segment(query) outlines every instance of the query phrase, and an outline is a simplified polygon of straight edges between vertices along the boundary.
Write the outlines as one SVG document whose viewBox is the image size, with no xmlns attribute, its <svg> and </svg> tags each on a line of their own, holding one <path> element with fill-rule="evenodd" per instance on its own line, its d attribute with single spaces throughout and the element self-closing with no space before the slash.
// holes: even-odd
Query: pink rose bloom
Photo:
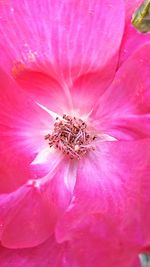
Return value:
<svg viewBox="0 0 150 267">
<path fill-rule="evenodd" d="M 0 1 L 0 77 L 1 81 L 0 94 L 0 240 L 0 267 L 137 267 L 141 266 L 137 254 L 149 251 L 150 243 L 150 215 L 149 211 L 150 197 L 150 63 L 150 35 L 140 35 L 130 24 L 131 14 L 141 1 L 137 1 L 111 0 L 21 0 Z"/>
</svg>

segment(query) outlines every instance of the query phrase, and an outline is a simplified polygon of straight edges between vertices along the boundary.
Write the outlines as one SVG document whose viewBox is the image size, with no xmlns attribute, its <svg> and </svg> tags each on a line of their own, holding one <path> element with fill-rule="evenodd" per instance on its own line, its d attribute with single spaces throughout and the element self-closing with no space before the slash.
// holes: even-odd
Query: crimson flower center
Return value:
<svg viewBox="0 0 150 267">
<path fill-rule="evenodd" d="M 82 119 L 74 117 L 69 116 L 64 114 L 62 118 L 60 120 L 57 116 L 55 123 L 54 124 L 54 128 L 51 134 L 46 135 L 45 138 L 49 142 L 49 146 L 59 150 L 64 154 L 69 156 L 72 159 L 79 159 L 89 151 L 94 149 L 94 147 L 92 144 L 93 140 L 97 137 L 89 131 L 87 127 L 87 125 Z"/>
</svg>

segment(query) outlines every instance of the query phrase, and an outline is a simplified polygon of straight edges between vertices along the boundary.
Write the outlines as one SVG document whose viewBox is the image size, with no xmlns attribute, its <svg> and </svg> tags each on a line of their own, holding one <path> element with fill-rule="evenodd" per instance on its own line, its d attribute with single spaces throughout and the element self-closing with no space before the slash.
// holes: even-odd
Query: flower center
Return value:
<svg viewBox="0 0 150 267">
<path fill-rule="evenodd" d="M 49 146 L 58 149 L 68 156 L 72 159 L 79 159 L 89 151 L 94 150 L 94 146 L 92 146 L 92 142 L 96 137 L 95 135 L 90 133 L 87 128 L 87 124 L 82 120 L 75 117 L 73 117 L 64 114 L 62 118 L 63 119 L 56 118 L 56 121 L 54 125 L 54 128 L 51 134 L 46 135 L 45 138 L 49 142 Z"/>
</svg>

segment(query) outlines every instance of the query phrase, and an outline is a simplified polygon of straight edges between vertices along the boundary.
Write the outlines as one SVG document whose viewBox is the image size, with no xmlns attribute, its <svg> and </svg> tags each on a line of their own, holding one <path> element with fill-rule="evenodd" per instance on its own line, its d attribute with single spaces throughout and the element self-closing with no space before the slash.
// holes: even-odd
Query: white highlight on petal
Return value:
<svg viewBox="0 0 150 267">
<path fill-rule="evenodd" d="M 66 173 L 64 179 L 65 184 L 68 190 L 72 193 L 73 193 L 76 181 L 77 172 L 78 162 L 70 162 L 70 164 L 69 165 Z"/>
<path fill-rule="evenodd" d="M 116 138 L 107 134 L 99 134 L 97 135 L 100 139 L 97 140 L 99 141 L 118 141 Z"/>
<path fill-rule="evenodd" d="M 51 153 L 51 151 L 49 147 L 47 145 L 47 147 L 41 150 L 32 162 L 31 165 L 42 164 L 43 163 L 47 163 L 49 159 L 49 157 Z"/>
<path fill-rule="evenodd" d="M 75 205 L 76 196 L 73 196 L 71 200 L 71 202 L 69 206 L 66 211 L 67 212 L 71 211 L 74 207 Z"/>
<path fill-rule="evenodd" d="M 49 115 L 55 119 L 58 117 L 61 118 L 61 116 L 54 112 L 50 110 L 41 104 L 37 102 L 35 102 L 38 106 L 48 113 Z"/>
<path fill-rule="evenodd" d="M 29 180 L 26 185 L 29 187 L 32 187 L 38 190 L 40 190 L 41 186 L 41 183 L 37 180 Z"/>
</svg>

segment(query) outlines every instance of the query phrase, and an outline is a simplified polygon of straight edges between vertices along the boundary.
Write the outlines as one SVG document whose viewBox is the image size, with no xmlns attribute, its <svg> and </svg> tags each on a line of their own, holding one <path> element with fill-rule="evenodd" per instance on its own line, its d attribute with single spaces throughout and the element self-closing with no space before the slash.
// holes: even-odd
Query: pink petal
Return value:
<svg viewBox="0 0 150 267">
<path fill-rule="evenodd" d="M 128 59 L 129 55 L 130 57 L 134 51 L 139 48 L 145 43 L 150 41 L 150 34 L 144 34 L 139 32 L 132 26 L 131 21 L 130 22 L 126 24 L 126 26 L 122 42 L 121 46 L 120 51 L 119 65 L 121 65 L 124 61 Z"/>
<path fill-rule="evenodd" d="M 70 109 L 69 103 L 70 105 L 70 99 L 66 91 L 66 87 L 62 84 L 61 84 L 56 80 L 50 76 L 41 72 L 32 71 L 28 70 L 23 70 L 15 76 L 16 80 L 22 88 L 26 90 L 34 99 L 36 101 L 44 106 L 50 110 L 57 113 L 57 114 L 61 114 L 68 113 L 69 107 Z"/>
<path fill-rule="evenodd" d="M 94 242 L 89 242 L 90 240 L 84 234 L 83 238 L 75 240 L 75 242 L 68 242 L 60 244 L 57 244 L 53 236 L 40 246 L 34 248 L 26 249 L 12 249 L 14 250 L 3 248 L 5 247 L 0 247 L 0 266 L 5 267 L 9 266 L 21 267 L 23 266 L 28 267 L 83 267 L 90 267 L 94 266 L 99 267 L 103 266 L 104 267 L 139 267 L 137 260 L 133 266 L 133 261 L 135 261 L 135 257 L 131 257 L 131 253 L 125 254 L 123 248 L 121 255 L 114 254 L 113 256 L 114 251 L 109 251 L 106 245 L 107 254 L 102 252 L 98 246 L 96 251 L 95 245 L 99 245 L 97 242 L 96 238 L 92 240 Z"/>
<path fill-rule="evenodd" d="M 131 267 L 142 267 L 142 266 L 138 257 L 134 262 Z"/>
<path fill-rule="evenodd" d="M 7 76 L 0 70 L 1 87 L 0 98 L 0 163 L 0 177 L 1 181 L 0 186 L 0 192 L 12 191 L 25 182 L 30 178 L 35 178 L 37 173 L 30 170 L 30 164 L 33 160 L 36 155 L 45 144 L 44 136 L 47 132 L 45 131 L 49 129 L 51 121 L 51 117 L 44 111 L 40 108 L 16 85 L 16 83 Z"/>
<path fill-rule="evenodd" d="M 63 156 L 60 152 L 47 146 L 46 149 L 48 153 L 47 157 L 44 152 L 45 148 L 40 151 L 31 163 L 30 166 L 30 168 L 34 174 L 36 174 L 35 180 L 36 178 L 42 177 L 48 174 L 49 176 L 50 174 L 50 173 L 54 171 L 61 161 Z M 34 178 L 33 176 L 32 178 Z"/>
<path fill-rule="evenodd" d="M 76 257 L 79 261 L 79 266 L 85 266 L 89 267 L 93 266 L 102 267 L 100 266 L 109 267 L 109 266 L 116 267 L 131 267 L 134 259 L 137 255 L 134 248 L 132 248 L 132 253 L 129 249 L 129 247 L 125 247 L 122 241 L 117 239 L 117 236 L 112 239 L 108 236 L 112 229 L 104 226 L 100 215 L 94 214 L 96 215 L 86 217 L 84 221 L 80 221 L 77 227 L 75 225 L 74 231 L 73 242 L 69 241 L 71 247 Z M 104 236 L 103 231 L 107 231 L 107 240 Z"/>
<path fill-rule="evenodd" d="M 141 249 L 141 253 L 145 254 L 149 254 L 150 252 L 150 245 L 147 245 L 147 246 Z"/>
<path fill-rule="evenodd" d="M 97 101 L 97 100 L 104 92 L 108 87 L 112 81 L 114 77 L 116 70 L 115 66 L 116 67 L 118 61 L 118 57 L 116 54 L 113 59 L 109 62 L 107 64 L 102 70 L 85 74 L 76 79 L 71 90 L 71 94 L 74 110 L 79 111 L 81 117 L 82 113 L 84 115 L 90 112 L 94 106 Z"/>
<path fill-rule="evenodd" d="M 38 187 L 38 183 L 33 184 L 33 186 L 27 186 L 11 194 L 5 195 L 1 195 L 1 204 L 0 202 L 1 210 L 1 217 L 0 219 L 2 227 L 2 234 L 1 241 L 4 246 L 11 248 L 15 248 L 30 247 L 35 246 L 41 243 L 47 239 L 53 231 L 56 218 L 53 207 L 52 202 L 50 207 L 49 203 L 44 198 L 43 193 Z"/>
<path fill-rule="evenodd" d="M 6 194 L 1 194 L 0 199 L 0 208 L 1 212 L 0 219 L 0 238 L 3 245 L 9 248 L 15 248 L 32 247 L 37 245 L 41 243 L 49 237 L 54 230 L 55 225 L 57 221 L 62 215 L 65 211 L 69 204 L 71 200 L 72 192 L 74 187 L 76 170 L 74 170 L 73 163 L 68 161 L 64 160 L 60 162 L 58 166 L 52 169 L 47 176 L 37 180 L 31 180 L 25 185 L 16 191 L 12 193 Z M 69 187 L 67 182 L 73 183 L 73 188 Z"/>
<path fill-rule="evenodd" d="M 137 49 L 146 42 L 150 41 L 150 35 L 148 34 L 144 34 L 137 31 L 132 25 L 131 20 L 134 13 L 140 6 L 143 2 L 143 0 L 125 0 L 126 14 L 126 22 L 125 29 L 121 46 L 120 53 L 119 65 L 120 65 Z"/>
<path fill-rule="evenodd" d="M 116 119 L 112 121 L 106 130 L 108 136 L 110 136 L 115 138 L 118 140 L 136 140 L 150 137 L 150 115 L 135 115 L 131 116 L 126 116 L 118 118 L 114 118 Z"/>
<path fill-rule="evenodd" d="M 125 2 L 126 14 L 126 18 L 127 22 L 130 22 L 131 24 L 131 19 L 133 14 L 141 4 L 142 2 L 143 4 L 143 0 L 131 0 L 133 1 L 129 0 L 124 0 Z"/>
<path fill-rule="evenodd" d="M 59 114 L 65 114 L 70 112 L 70 110 L 80 110 L 80 116 L 81 112 L 85 114 L 90 112 L 99 96 L 104 92 L 111 82 L 114 77 L 118 60 L 118 56 L 116 54 L 113 59 L 109 62 L 107 64 L 102 70 L 95 72 L 89 73 L 82 75 L 75 80 L 72 86 L 70 86 L 70 92 L 65 84 L 61 83 L 59 84 L 56 80 L 49 76 L 43 73 L 26 70 L 22 71 L 15 76 L 16 80 L 22 88 L 26 90 L 36 101 L 46 107 L 50 110 Z M 85 96 L 88 99 L 85 102 Z"/>
<path fill-rule="evenodd" d="M 4 2 L 0 2 L 1 16 L 0 33 L 1 37 L 0 46 L 3 53 L 2 61 L 5 67 L 12 69 L 12 63 L 21 62 L 25 67 L 34 69 L 43 70 L 60 81 L 66 79 L 70 86 L 74 77 L 81 75 L 86 72 L 95 71 L 103 67 L 118 50 L 120 45 L 124 26 L 124 6 L 122 0 L 118 0 L 114 6 L 114 0 L 90 0 L 86 1 L 80 0 L 78 1 L 74 0 L 69 2 L 66 0 L 62 2 L 58 0 L 53 1 L 47 0 L 43 2 L 36 2 L 27 0 L 23 0 L 21 6 L 19 0 L 12 1 L 8 1 L 6 5 Z"/>
<path fill-rule="evenodd" d="M 112 84 L 104 94 L 100 98 L 97 105 L 93 111 L 92 117 L 96 120 L 95 125 L 102 132 L 109 133 L 114 137 L 121 139 L 126 139 L 143 138 L 149 136 L 150 124 L 150 117 L 149 113 L 150 109 L 150 95 L 149 91 L 150 79 L 149 71 L 150 67 L 150 58 L 147 56 L 150 52 L 150 43 L 144 45 L 141 49 L 137 50 L 122 66 L 118 71 L 114 80 Z"/>
<path fill-rule="evenodd" d="M 64 252 L 66 245 L 59 245 L 55 242 L 54 237 L 51 237 L 50 239 L 41 245 L 35 248 L 21 249 L 7 249 L 3 247 L 0 247 L 0 266 L 3 267 L 15 267 L 45 267 L 70 267 L 63 263 Z"/>
<path fill-rule="evenodd" d="M 72 162 L 65 158 L 64 158 L 57 167 L 46 176 L 44 185 L 45 197 L 50 204 L 51 204 L 52 202 L 55 207 L 58 219 L 64 213 L 70 203 L 72 196 L 72 192 L 73 192 L 76 179 L 76 172 L 77 166 Z"/>
<path fill-rule="evenodd" d="M 147 140 L 139 140 L 141 141 L 100 142 L 94 152 L 80 162 L 74 194 L 74 196 L 64 216 L 60 221 L 56 230 L 56 235 L 59 242 L 70 240 L 76 233 L 83 221 L 87 221 L 87 216 L 96 216 L 95 223 L 99 220 L 99 228 L 97 227 L 100 238 L 106 241 L 111 240 L 112 247 L 120 241 L 123 247 L 127 247 L 131 252 L 134 246 L 135 251 L 140 251 L 141 248 L 150 241 L 149 229 L 150 219 L 150 215 L 147 211 L 150 201 L 149 192 L 150 152 L 150 142 Z"/>
</svg>

